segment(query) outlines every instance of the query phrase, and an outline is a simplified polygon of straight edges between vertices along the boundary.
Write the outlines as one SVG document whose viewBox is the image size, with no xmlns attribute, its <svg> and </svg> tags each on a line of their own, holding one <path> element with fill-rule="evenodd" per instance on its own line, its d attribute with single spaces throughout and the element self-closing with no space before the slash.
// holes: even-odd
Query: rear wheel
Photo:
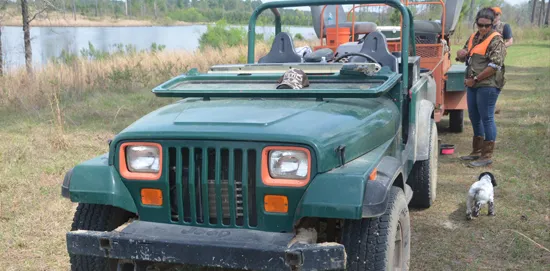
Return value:
<svg viewBox="0 0 550 271">
<path fill-rule="evenodd" d="M 464 110 L 451 110 L 449 114 L 449 128 L 451 132 L 455 133 L 459 133 L 463 132 L 464 124 Z"/>
<path fill-rule="evenodd" d="M 437 188 L 438 147 L 437 143 L 438 139 L 437 127 L 433 119 L 431 125 L 429 152 L 428 160 L 420 161 L 416 161 L 410 174 L 408 183 L 413 191 L 413 196 L 409 204 L 411 207 L 424 208 L 430 208 L 434 201 L 435 201 Z"/>
<path fill-rule="evenodd" d="M 345 220 L 342 235 L 342 242 L 345 247 L 347 256 L 347 270 L 354 271 L 395 270 L 408 270 L 410 259 L 410 220 L 409 213 L 405 196 L 402 190 L 398 187 L 392 187 L 388 196 L 389 198 L 385 213 L 379 217 L 373 218 L 366 218 L 359 220 Z"/>
<path fill-rule="evenodd" d="M 133 214 L 122 209 L 108 205 L 86 204 L 80 203 L 78 206 L 74 216 L 71 231 L 80 230 L 107 231 L 112 231 L 126 222 L 133 216 Z M 86 271 L 91 270 L 104 271 L 111 270 L 107 258 L 80 255 L 70 254 L 71 270 Z"/>
</svg>

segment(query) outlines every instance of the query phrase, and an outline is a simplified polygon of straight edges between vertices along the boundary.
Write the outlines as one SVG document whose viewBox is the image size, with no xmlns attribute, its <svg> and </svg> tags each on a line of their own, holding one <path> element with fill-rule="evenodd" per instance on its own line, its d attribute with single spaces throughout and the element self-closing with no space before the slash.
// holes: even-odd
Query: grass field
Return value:
<svg viewBox="0 0 550 271">
<path fill-rule="evenodd" d="M 494 172 L 499 182 L 495 199 L 496 217 L 481 216 L 474 221 L 466 221 L 464 213 L 466 191 L 477 175 L 485 169 L 469 169 L 457 157 L 470 151 L 472 131 L 467 121 L 463 134 L 446 133 L 447 118 L 440 125 L 441 142 L 456 144 L 457 150 L 453 156 L 440 156 L 438 196 L 434 207 L 422 211 L 412 210 L 412 251 L 411 270 L 547 270 L 550 265 L 550 252 L 539 246 L 550 247 L 550 171 L 548 167 L 550 152 L 550 87 L 550 43 L 546 43 L 518 44 L 510 48 L 507 60 L 507 84 L 498 101 L 501 112 L 496 117 L 498 132 L 494 163 L 490 170 Z M 0 217 L 0 265 L 3 270 L 68 270 L 68 261 L 64 236 L 70 228 L 75 205 L 60 197 L 60 187 L 64 173 L 75 164 L 106 152 L 108 139 L 141 116 L 174 100 L 157 98 L 147 88 L 135 91 L 130 90 L 86 92 L 73 101 L 65 94 L 59 103 L 53 102 L 34 110 L 28 107 L 16 110 L 0 110 Z M 36 97 L 47 97 L 35 92 Z M 11 91 L 25 91 L 20 88 Z"/>
<path fill-rule="evenodd" d="M 447 132 L 448 120 L 443 118 L 439 129 L 441 142 L 455 144 L 457 148 L 453 156 L 440 156 L 439 165 L 438 193 L 435 205 L 428 210 L 411 212 L 413 233 L 412 234 L 411 270 L 547 270 L 550 265 L 550 252 L 539 247 L 517 232 L 525 235 L 550 250 L 550 169 L 548 168 L 550 152 L 550 108 L 546 105 L 550 98 L 550 87 L 547 83 L 550 79 L 550 42 L 527 45 L 519 44 L 509 48 L 506 62 L 507 68 L 507 83 L 501 93 L 496 106 L 502 110 L 500 114 L 495 115 L 498 132 L 493 164 L 490 168 L 470 169 L 457 158 L 471 152 L 471 137 L 473 133 L 466 113 L 464 133 L 458 135 Z M 489 217 L 482 215 L 474 221 L 465 221 L 465 199 L 468 188 L 478 175 L 487 169 L 495 174 L 498 182 L 496 189 L 495 201 L 496 217 Z"/>
</svg>

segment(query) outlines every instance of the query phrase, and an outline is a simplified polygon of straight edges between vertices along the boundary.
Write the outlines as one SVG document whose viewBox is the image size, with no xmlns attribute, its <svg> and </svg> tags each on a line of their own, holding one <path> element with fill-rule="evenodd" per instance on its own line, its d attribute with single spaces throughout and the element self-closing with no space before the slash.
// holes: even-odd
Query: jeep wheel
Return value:
<svg viewBox="0 0 550 271">
<path fill-rule="evenodd" d="M 459 133 L 463 132 L 464 124 L 464 110 L 451 110 L 449 114 L 449 128 L 450 132 L 455 133 Z"/>
<path fill-rule="evenodd" d="M 85 204 L 80 203 L 77 208 L 73 220 L 71 231 L 78 230 L 111 231 L 115 229 L 126 222 L 133 214 L 119 208 L 107 205 Z M 70 254 L 71 270 L 85 271 L 92 270 L 102 271 L 111 270 L 107 259 L 100 257 L 89 256 Z"/>
<path fill-rule="evenodd" d="M 428 160 L 420 161 L 416 161 L 410 174 L 408 183 L 413 191 L 413 196 L 409 204 L 411 207 L 422 208 L 429 208 L 434 202 L 436 198 L 437 182 L 438 156 L 438 137 L 437 128 L 435 123 L 432 119 L 429 146 L 429 156 Z"/>
<path fill-rule="evenodd" d="M 342 242 L 345 247 L 347 256 L 347 270 L 354 271 L 395 270 L 408 270 L 410 258 L 410 222 L 409 213 L 405 196 L 402 190 L 397 187 L 392 187 L 389 193 L 388 205 L 384 214 L 376 218 L 366 218 L 359 220 L 345 220 L 342 235 Z"/>
</svg>

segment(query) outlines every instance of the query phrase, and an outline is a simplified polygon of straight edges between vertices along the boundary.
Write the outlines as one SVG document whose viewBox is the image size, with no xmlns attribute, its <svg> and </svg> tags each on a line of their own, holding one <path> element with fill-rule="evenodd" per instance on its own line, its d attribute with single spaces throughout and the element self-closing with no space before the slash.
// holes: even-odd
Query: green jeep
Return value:
<svg viewBox="0 0 550 271">
<path fill-rule="evenodd" d="M 109 144 L 109 152 L 79 164 L 67 172 L 62 185 L 62 196 L 79 203 L 71 230 L 66 236 L 72 270 L 181 270 L 186 268 L 211 267 L 251 270 L 408 270 L 410 256 L 410 222 L 408 206 L 426 208 L 431 207 L 436 195 L 438 143 L 438 132 L 433 118 L 435 85 L 431 74 L 420 72 L 414 38 L 404 38 L 400 54 L 389 54 L 384 35 L 379 31 L 368 33 L 358 45 L 360 52 L 342 53 L 335 58 L 319 58 L 326 50 L 313 51 L 307 61 L 296 53 L 291 37 L 282 31 L 278 9 L 286 7 L 376 3 L 386 4 L 399 10 L 403 19 L 402 32 L 404 37 L 414 37 L 413 19 L 409 10 L 397 0 L 294 0 L 262 3 L 249 19 L 248 64 L 212 66 L 206 74 L 192 70 L 152 89 L 157 97 L 180 97 L 184 99 L 150 113 L 120 132 Z M 271 52 L 255 64 L 255 27 L 257 16 L 269 8 L 276 16 L 276 35 Z M 309 87 L 277 89 L 277 82 L 291 67 L 307 73 Z"/>
</svg>

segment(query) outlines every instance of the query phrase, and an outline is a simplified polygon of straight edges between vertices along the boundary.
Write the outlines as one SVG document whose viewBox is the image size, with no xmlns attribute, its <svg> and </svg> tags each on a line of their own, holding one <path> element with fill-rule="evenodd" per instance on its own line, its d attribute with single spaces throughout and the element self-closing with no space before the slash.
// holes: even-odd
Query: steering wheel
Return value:
<svg viewBox="0 0 550 271">
<path fill-rule="evenodd" d="M 352 53 L 347 53 L 333 60 L 335 61 L 332 62 L 337 62 L 346 57 L 351 56 L 360 56 L 365 58 L 371 62 L 373 63 L 377 63 L 381 65 L 382 65 L 381 63 L 376 60 L 372 57 L 368 55 L 363 53 L 359 53 L 351 52 Z"/>
</svg>

